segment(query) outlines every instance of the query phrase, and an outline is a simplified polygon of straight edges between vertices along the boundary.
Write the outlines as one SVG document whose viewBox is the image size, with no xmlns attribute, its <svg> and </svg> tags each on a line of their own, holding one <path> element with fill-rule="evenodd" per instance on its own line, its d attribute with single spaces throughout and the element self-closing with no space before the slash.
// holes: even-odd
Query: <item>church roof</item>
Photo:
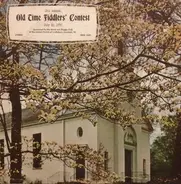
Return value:
<svg viewBox="0 0 181 184">
<path fill-rule="evenodd" d="M 39 124 L 43 124 L 47 123 L 43 121 L 38 121 L 38 115 L 40 115 L 40 110 L 32 111 L 34 110 L 28 109 L 23 109 L 22 112 L 22 127 L 31 126 Z M 152 124 L 151 123 L 149 119 L 145 119 L 145 123 L 142 125 L 142 129 L 147 131 L 152 132 L 153 130 Z M 6 122 L 6 126 L 9 130 L 11 126 L 12 117 L 11 119 L 11 112 L 5 114 Z M 69 115 L 75 113 L 72 111 L 67 111 L 64 115 L 63 119 L 67 115 Z M 4 130 L 3 129 L 2 123 L 0 123 L 0 131 Z"/>
<path fill-rule="evenodd" d="M 40 111 L 39 110 L 35 112 L 34 112 L 30 109 L 23 109 L 22 112 L 22 126 L 25 126 L 31 123 L 32 125 L 33 123 L 33 122 L 37 120 L 38 116 L 40 113 Z M 9 130 L 11 126 L 12 117 L 11 112 L 5 114 L 5 115 L 6 126 Z M 0 130 L 4 129 L 3 128 L 2 123 L 0 123 Z"/>
</svg>

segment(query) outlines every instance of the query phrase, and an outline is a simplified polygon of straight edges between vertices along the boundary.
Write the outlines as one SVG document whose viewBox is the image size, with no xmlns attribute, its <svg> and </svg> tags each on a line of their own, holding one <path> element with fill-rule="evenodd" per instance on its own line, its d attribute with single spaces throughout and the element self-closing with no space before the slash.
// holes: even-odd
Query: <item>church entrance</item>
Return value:
<svg viewBox="0 0 181 184">
<path fill-rule="evenodd" d="M 125 179 L 126 183 L 130 183 L 135 182 L 135 178 L 134 173 L 136 173 L 137 172 L 136 167 L 136 147 L 137 145 L 136 134 L 133 128 L 133 127 L 129 126 L 131 127 L 127 127 L 126 131 L 125 129 L 124 140 L 125 154 L 124 158 L 125 164 L 124 163 L 125 171 Z M 134 180 L 133 178 L 134 175 Z"/>
<path fill-rule="evenodd" d="M 132 153 L 133 155 L 132 150 L 125 149 L 125 182 L 127 183 L 131 183 L 132 181 L 131 176 L 132 178 Z"/>
<path fill-rule="evenodd" d="M 85 179 L 85 158 L 83 154 L 81 153 L 80 152 L 77 156 L 76 164 L 80 165 L 79 164 L 83 166 L 78 166 L 76 168 L 76 180 L 81 180 Z"/>
</svg>

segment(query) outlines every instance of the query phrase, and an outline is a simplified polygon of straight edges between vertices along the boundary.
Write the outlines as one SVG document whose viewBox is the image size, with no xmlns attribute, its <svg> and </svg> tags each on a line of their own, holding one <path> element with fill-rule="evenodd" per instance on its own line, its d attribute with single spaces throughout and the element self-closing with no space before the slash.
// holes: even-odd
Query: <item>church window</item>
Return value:
<svg viewBox="0 0 181 184">
<path fill-rule="evenodd" d="M 80 126 L 77 130 L 77 133 L 78 137 L 82 137 L 83 135 L 83 130 Z"/>
<path fill-rule="evenodd" d="M 143 174 L 145 177 L 146 173 L 146 159 L 143 159 Z"/>
<path fill-rule="evenodd" d="M 106 150 L 104 153 L 104 170 L 107 171 L 108 171 L 108 152 Z"/>
<path fill-rule="evenodd" d="M 4 169 L 4 139 L 1 139 L 0 142 L 0 169 Z"/>
<path fill-rule="evenodd" d="M 41 133 L 36 133 L 38 134 L 33 134 L 33 168 L 36 169 L 40 169 L 41 167 L 41 155 L 39 154 L 41 150 Z"/>
</svg>

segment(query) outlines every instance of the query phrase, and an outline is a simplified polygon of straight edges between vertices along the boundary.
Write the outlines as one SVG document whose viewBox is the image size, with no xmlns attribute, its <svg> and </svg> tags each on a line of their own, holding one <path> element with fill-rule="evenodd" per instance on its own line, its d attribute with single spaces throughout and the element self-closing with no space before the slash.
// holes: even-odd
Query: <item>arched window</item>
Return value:
<svg viewBox="0 0 181 184">
<path fill-rule="evenodd" d="M 83 130 L 80 126 L 77 130 L 77 135 L 78 137 L 82 137 L 83 135 Z"/>
</svg>

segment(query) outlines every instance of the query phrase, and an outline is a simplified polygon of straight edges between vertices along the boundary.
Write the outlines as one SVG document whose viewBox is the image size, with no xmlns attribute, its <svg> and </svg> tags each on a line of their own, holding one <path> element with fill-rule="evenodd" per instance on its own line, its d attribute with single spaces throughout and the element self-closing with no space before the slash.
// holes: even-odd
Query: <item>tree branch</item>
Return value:
<svg viewBox="0 0 181 184">
<path fill-rule="evenodd" d="M 181 65 L 177 65 L 172 63 L 166 62 L 160 59 L 156 58 L 153 56 L 148 55 L 144 54 L 141 54 L 140 57 L 144 57 L 154 60 L 158 62 L 166 65 L 166 66 L 175 67 L 181 69 Z"/>
</svg>

